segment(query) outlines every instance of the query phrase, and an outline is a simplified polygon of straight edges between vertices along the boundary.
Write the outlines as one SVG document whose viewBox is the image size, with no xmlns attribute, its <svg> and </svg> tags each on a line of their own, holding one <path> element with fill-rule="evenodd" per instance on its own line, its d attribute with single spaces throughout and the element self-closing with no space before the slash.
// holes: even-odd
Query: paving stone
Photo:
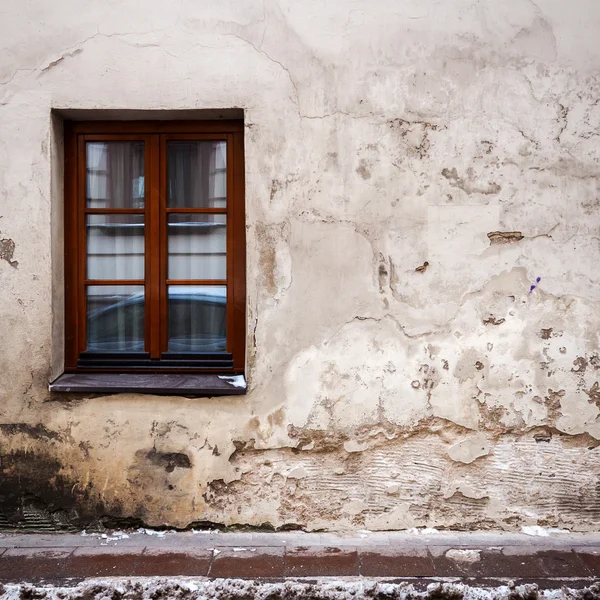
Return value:
<svg viewBox="0 0 600 600">
<path fill-rule="evenodd" d="M 135 576 L 207 576 L 208 574 L 213 554 L 212 550 L 206 549 L 190 549 L 178 551 L 170 549 L 146 548 L 135 565 Z"/>
<path fill-rule="evenodd" d="M 53 548 L 14 548 L 5 550 L 0 557 L 0 581 L 31 581 L 43 579 L 54 579 L 61 576 L 65 570 L 68 559 L 73 549 Z"/>
<path fill-rule="evenodd" d="M 419 577 L 435 575 L 434 566 L 426 548 L 401 549 L 393 548 L 380 548 L 376 550 L 368 549 L 359 549 L 359 571 L 361 576 L 394 577 Z"/>
<path fill-rule="evenodd" d="M 541 560 L 537 558 L 530 552 L 526 554 L 504 554 L 500 548 L 454 548 L 431 546 L 429 548 L 434 566 L 436 575 L 442 577 L 536 577 L 545 576 L 546 572 L 542 565 Z"/>
<path fill-rule="evenodd" d="M 600 576 L 600 548 L 589 547 L 585 548 L 579 548 L 575 550 L 576 554 L 580 560 L 584 563 L 591 575 L 596 576 Z"/>
<path fill-rule="evenodd" d="M 583 560 L 573 551 L 559 550 L 549 550 L 536 553 L 536 557 L 541 560 L 547 576 L 558 577 L 585 577 L 591 574 Z"/>
<path fill-rule="evenodd" d="M 284 548 L 267 548 L 263 547 L 239 549 L 222 547 L 216 549 L 209 576 L 217 578 L 245 578 L 282 577 L 284 573 Z"/>
<path fill-rule="evenodd" d="M 303 547 L 288 548 L 285 554 L 285 576 L 298 577 L 352 576 L 357 576 L 359 572 L 358 567 L 358 554 L 357 549 L 349 546 L 333 547 Z"/>
<path fill-rule="evenodd" d="M 107 547 L 87 548 L 83 547 L 75 550 L 68 560 L 65 569 L 70 577 L 93 577 L 116 576 L 131 576 L 135 573 L 137 564 L 140 559 L 142 553 L 139 548 L 117 548 Z"/>
</svg>

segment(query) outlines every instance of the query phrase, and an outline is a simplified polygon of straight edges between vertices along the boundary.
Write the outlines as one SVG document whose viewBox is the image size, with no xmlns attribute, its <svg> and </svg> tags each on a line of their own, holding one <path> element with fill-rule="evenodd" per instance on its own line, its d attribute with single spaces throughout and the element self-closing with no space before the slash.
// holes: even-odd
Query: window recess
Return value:
<svg viewBox="0 0 600 600">
<path fill-rule="evenodd" d="M 236 121 L 103 122 L 67 122 L 65 134 L 65 203 L 66 373 L 243 373 L 245 358 L 245 234 L 243 140 L 243 123 Z"/>
</svg>

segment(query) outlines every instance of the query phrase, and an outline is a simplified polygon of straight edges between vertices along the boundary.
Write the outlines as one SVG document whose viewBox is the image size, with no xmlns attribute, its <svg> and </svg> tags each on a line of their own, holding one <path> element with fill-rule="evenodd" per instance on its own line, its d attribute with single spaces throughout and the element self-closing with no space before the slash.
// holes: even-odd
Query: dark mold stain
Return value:
<svg viewBox="0 0 600 600">
<path fill-rule="evenodd" d="M 163 452 L 157 452 L 154 448 L 145 455 L 152 464 L 158 466 L 164 467 L 167 472 L 173 472 L 177 468 L 184 468 L 188 469 L 192 466 L 189 458 L 187 454 L 176 452 L 165 453 Z"/>
<path fill-rule="evenodd" d="M 360 176 L 363 180 L 367 180 L 371 178 L 371 173 L 368 167 L 369 167 L 368 163 L 363 159 L 361 159 L 359 163 L 359 165 L 356 170 L 356 173 L 360 175 Z"/>
<path fill-rule="evenodd" d="M 549 328 L 545 329 L 542 329 L 541 332 L 541 338 L 546 340 L 550 338 L 553 331 L 553 328 Z"/>
<path fill-rule="evenodd" d="M 35 425 L 31 425 L 24 423 L 12 423 L 8 424 L 0 424 L 0 432 L 6 435 L 12 435 L 21 434 L 26 435 L 34 439 L 60 440 L 61 436 L 58 432 L 50 430 L 40 423 Z"/>
<path fill-rule="evenodd" d="M 415 267 L 415 271 L 421 273 L 425 273 L 429 265 L 429 262 L 425 261 L 422 265 L 416 268 Z"/>
<path fill-rule="evenodd" d="M 389 274 L 385 263 L 381 263 L 378 268 L 378 272 L 379 290 L 382 294 L 387 286 L 387 278 Z"/>
<path fill-rule="evenodd" d="M 468 179 L 459 176 L 456 168 L 449 169 L 445 168 L 441 171 L 441 175 L 448 180 L 451 186 L 461 189 L 470 195 L 470 194 L 477 193 L 487 195 L 496 194 L 501 191 L 501 186 L 491 181 L 486 188 L 472 184 L 473 173 L 469 168 L 468 173 Z"/>
<path fill-rule="evenodd" d="M 273 179 L 271 184 L 270 197 L 270 201 L 273 201 L 277 193 L 283 186 L 282 182 L 277 179 Z"/>
<path fill-rule="evenodd" d="M 60 530 L 84 527 L 93 522 L 97 522 L 104 512 L 104 506 L 93 498 L 91 483 L 84 489 L 80 483 L 62 474 L 64 470 L 62 463 L 54 457 L 28 450 L 15 450 L 0 453 L 0 477 L 2 481 L 0 492 L 0 515 L 8 527 L 34 529 L 39 528 Z"/>
</svg>

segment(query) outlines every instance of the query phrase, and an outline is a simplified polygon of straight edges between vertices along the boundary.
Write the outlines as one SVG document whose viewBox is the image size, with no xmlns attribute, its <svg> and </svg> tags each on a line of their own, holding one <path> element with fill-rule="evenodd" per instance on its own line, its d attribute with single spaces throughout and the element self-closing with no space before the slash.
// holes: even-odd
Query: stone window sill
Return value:
<svg viewBox="0 0 600 600">
<path fill-rule="evenodd" d="M 62 375 L 48 385 L 51 392 L 74 393 L 80 392 L 87 393 L 131 393 L 194 396 L 237 395 L 245 394 L 247 389 L 245 377 L 241 375 L 233 375 L 169 373 L 135 373 L 131 374 L 99 373 L 77 373 Z"/>
</svg>

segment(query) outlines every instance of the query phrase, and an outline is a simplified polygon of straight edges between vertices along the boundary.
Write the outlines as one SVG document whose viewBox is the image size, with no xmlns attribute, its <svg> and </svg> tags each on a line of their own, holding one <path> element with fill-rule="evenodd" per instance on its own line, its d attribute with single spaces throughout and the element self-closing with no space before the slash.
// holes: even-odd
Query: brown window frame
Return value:
<svg viewBox="0 0 600 600">
<path fill-rule="evenodd" d="M 243 121 L 65 121 L 65 243 L 65 373 L 177 373 L 244 373 L 246 344 L 246 272 Z M 200 355 L 169 355 L 167 348 L 167 215 L 173 212 L 226 214 L 227 222 L 226 235 L 227 285 L 226 306 L 226 352 Z M 117 353 L 103 354 L 86 352 L 86 214 L 109 213 L 145 214 L 145 276 L 143 282 L 145 289 L 145 352 L 135 356 Z M 227 140 L 227 195 L 226 208 L 169 209 L 166 205 L 166 144 L 169 139 Z M 136 140 L 145 142 L 144 209 L 91 209 L 86 207 L 86 178 L 85 145 L 86 141 L 119 141 Z M 133 282 L 107 279 L 104 284 L 122 285 Z M 177 284 L 198 284 L 198 280 L 176 280 Z"/>
</svg>

